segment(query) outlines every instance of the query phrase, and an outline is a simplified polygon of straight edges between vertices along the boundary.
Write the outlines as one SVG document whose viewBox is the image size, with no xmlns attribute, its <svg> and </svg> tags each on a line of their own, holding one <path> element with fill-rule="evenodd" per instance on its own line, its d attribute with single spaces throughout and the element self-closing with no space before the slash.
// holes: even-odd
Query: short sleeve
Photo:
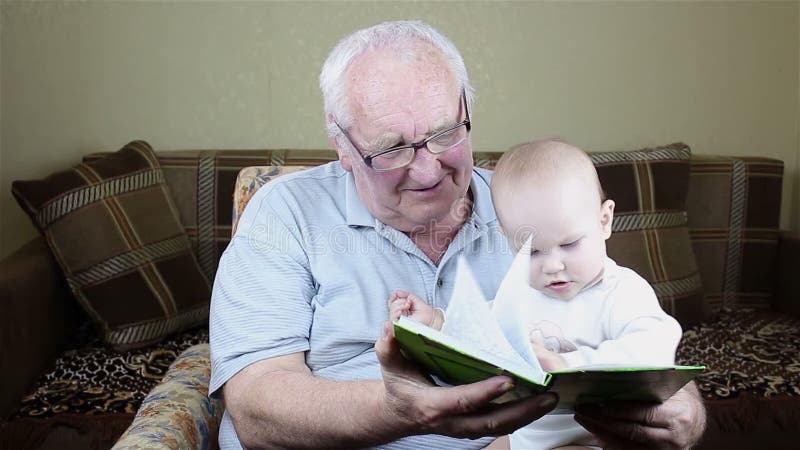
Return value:
<svg viewBox="0 0 800 450">
<path fill-rule="evenodd" d="M 292 224 L 291 213 L 274 189 L 264 186 L 251 200 L 241 219 L 236 233 L 220 260 L 212 294 L 210 317 L 210 334 L 212 373 L 209 392 L 213 395 L 228 379 L 247 366 L 260 360 L 309 350 L 309 332 L 312 320 L 311 301 L 315 294 L 315 288 L 308 261 L 297 226 Z"/>
</svg>

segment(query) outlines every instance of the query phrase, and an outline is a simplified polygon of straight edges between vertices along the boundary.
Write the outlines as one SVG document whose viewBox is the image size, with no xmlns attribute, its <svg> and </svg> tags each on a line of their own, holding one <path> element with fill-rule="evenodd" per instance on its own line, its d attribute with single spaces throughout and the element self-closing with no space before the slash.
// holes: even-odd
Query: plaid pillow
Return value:
<svg viewBox="0 0 800 450">
<path fill-rule="evenodd" d="M 104 341 L 119 351 L 157 342 L 167 335 L 207 321 L 210 296 L 210 283 L 200 269 L 166 187 L 156 155 L 148 144 L 142 141 L 134 141 L 109 156 L 79 165 L 69 170 L 53 174 L 42 180 L 14 181 L 12 191 L 20 204 L 43 234 L 73 293 L 86 311 L 101 329 Z"/>
<path fill-rule="evenodd" d="M 708 309 L 703 300 L 701 281 L 691 243 L 687 224 L 686 201 L 690 169 L 690 148 L 684 144 L 677 143 L 662 147 L 633 151 L 590 153 L 608 198 L 616 202 L 612 236 L 607 243 L 609 256 L 619 264 L 635 270 L 651 284 L 664 309 L 685 326 L 697 323 L 706 318 Z"/>
<path fill-rule="evenodd" d="M 746 308 L 769 309 L 772 305 L 773 295 L 777 281 L 776 262 L 778 258 L 783 162 L 773 159 L 754 157 L 701 156 L 693 158 L 687 205 L 693 247 L 701 270 L 706 300 L 712 310 Z"/>
</svg>

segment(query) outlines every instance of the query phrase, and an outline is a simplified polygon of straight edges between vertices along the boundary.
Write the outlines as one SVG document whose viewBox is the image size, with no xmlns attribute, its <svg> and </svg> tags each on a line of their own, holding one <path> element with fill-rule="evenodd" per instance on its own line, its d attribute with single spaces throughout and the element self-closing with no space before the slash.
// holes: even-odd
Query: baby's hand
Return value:
<svg viewBox="0 0 800 450">
<path fill-rule="evenodd" d="M 406 291 L 398 290 L 389 298 L 389 317 L 392 322 L 397 321 L 402 316 L 406 316 L 432 328 L 441 329 L 444 321 L 443 310 L 432 307 L 419 297 Z"/>
<path fill-rule="evenodd" d="M 545 346 L 531 339 L 531 345 L 534 352 L 542 367 L 547 372 L 564 368 L 568 366 L 567 362 L 559 353 L 548 350 Z"/>
</svg>

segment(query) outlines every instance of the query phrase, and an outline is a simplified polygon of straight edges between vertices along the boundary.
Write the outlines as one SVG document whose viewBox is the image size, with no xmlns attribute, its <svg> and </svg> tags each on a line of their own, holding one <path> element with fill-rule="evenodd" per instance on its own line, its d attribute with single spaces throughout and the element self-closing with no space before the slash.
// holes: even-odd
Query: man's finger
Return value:
<svg viewBox="0 0 800 450">
<path fill-rule="evenodd" d="M 433 387 L 432 381 L 425 375 L 412 363 L 402 356 L 399 346 L 394 337 L 394 329 L 391 322 L 387 321 L 383 323 L 383 331 L 382 336 L 375 342 L 375 351 L 381 367 L 384 381 L 387 387 L 398 381 L 409 382 L 419 388 Z"/>
<path fill-rule="evenodd" d="M 437 404 L 446 405 L 445 407 L 449 413 L 456 414 L 466 414 L 474 412 L 485 407 L 494 399 L 509 391 L 514 387 L 513 380 L 505 376 L 495 376 L 488 379 L 469 384 L 437 389 L 435 391 Z"/>
<path fill-rule="evenodd" d="M 578 414 L 585 416 L 603 420 L 611 420 L 638 423 L 646 425 L 650 427 L 669 428 L 672 408 L 669 404 L 651 405 L 632 402 L 615 402 L 602 405 L 581 405 L 576 408 Z"/>
<path fill-rule="evenodd" d="M 445 427 L 445 433 L 457 436 L 464 436 L 475 438 L 486 436 L 499 436 L 508 434 L 544 416 L 554 408 L 557 402 L 557 396 L 550 393 L 505 403 L 500 405 L 490 404 L 476 412 L 469 414 L 454 415 L 447 418 L 449 422 Z"/>
<path fill-rule="evenodd" d="M 600 419 L 593 417 L 576 414 L 574 417 L 576 421 L 606 444 L 603 448 L 617 449 L 660 448 L 668 449 L 681 447 L 673 441 L 676 437 L 674 431 L 667 428 L 655 427 L 650 427 L 641 423 L 615 420 L 605 416 Z M 660 447 L 655 443 L 661 443 Z"/>
<path fill-rule="evenodd" d="M 376 355 L 381 365 L 382 369 L 393 369 L 402 371 L 406 363 L 399 350 L 399 346 L 394 338 L 394 330 L 391 321 L 384 321 L 382 328 L 382 336 L 376 341 L 375 346 Z"/>
</svg>

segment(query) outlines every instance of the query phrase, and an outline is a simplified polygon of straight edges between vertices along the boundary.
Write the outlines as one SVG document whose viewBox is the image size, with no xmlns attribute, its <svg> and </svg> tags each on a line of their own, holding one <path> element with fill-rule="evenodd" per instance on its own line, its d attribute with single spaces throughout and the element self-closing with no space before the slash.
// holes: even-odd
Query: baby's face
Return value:
<svg viewBox="0 0 800 450">
<path fill-rule="evenodd" d="M 570 180 L 566 178 L 546 186 L 536 186 L 529 182 L 520 184 L 520 190 L 499 200 L 497 207 L 506 234 L 515 248 L 519 249 L 529 233 L 533 233 L 530 271 L 530 285 L 550 297 L 565 300 L 571 299 L 584 289 L 593 285 L 601 276 L 606 253 L 605 240 L 610 236 L 614 204 L 610 199 L 600 204 L 600 196 L 595 185 L 579 180 Z"/>
</svg>

